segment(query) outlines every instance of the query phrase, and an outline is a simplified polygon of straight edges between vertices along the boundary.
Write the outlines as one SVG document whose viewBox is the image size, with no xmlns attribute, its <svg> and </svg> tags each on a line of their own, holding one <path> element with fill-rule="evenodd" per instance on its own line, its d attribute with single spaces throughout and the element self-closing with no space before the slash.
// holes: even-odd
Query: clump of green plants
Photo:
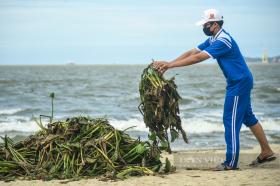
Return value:
<svg viewBox="0 0 280 186">
<path fill-rule="evenodd" d="M 128 135 L 125 130 L 119 130 L 110 125 L 106 118 L 76 117 L 69 118 L 63 121 L 53 121 L 53 105 L 54 93 L 50 95 L 52 102 L 52 115 L 47 117 L 51 119 L 47 125 L 43 125 L 40 114 L 40 120 L 35 120 L 41 129 L 33 135 L 29 136 L 25 139 L 16 143 L 7 136 L 2 137 L 3 142 L 0 146 L 0 180 L 9 181 L 16 179 L 14 178 L 22 177 L 26 179 L 41 179 L 45 180 L 58 179 L 79 179 L 83 177 L 91 177 L 102 176 L 106 179 L 123 179 L 133 175 L 142 175 L 153 174 L 162 170 L 169 173 L 174 167 L 170 166 L 170 162 L 166 158 L 165 168 L 160 160 L 160 150 L 148 141 L 142 141 L 133 138 Z"/>
<path fill-rule="evenodd" d="M 106 175 L 111 178 L 124 178 L 130 175 L 152 174 L 158 171 L 162 164 L 160 160 L 160 152 L 152 148 L 149 142 L 143 142 L 132 138 L 124 131 L 118 130 L 111 126 L 106 118 L 101 118 L 93 119 L 88 117 L 74 117 L 65 120 L 49 123 L 47 127 L 22 141 L 15 143 L 7 136 L 3 138 L 4 143 L 0 147 L 0 179 L 4 180 L 20 176 L 26 177 L 32 179 L 55 179 L 77 178 L 83 176 L 95 176 Z"/>
<path fill-rule="evenodd" d="M 157 70 L 153 68 L 153 64 L 151 64 L 146 68 L 144 69 L 141 78 L 139 85 L 140 98 L 141 102 L 138 108 L 142 114 L 144 119 L 144 122 L 149 129 L 149 139 L 153 141 L 153 145 L 158 146 L 159 142 L 161 144 L 160 148 L 165 150 L 171 153 L 170 142 L 173 142 L 179 137 L 180 132 L 184 141 L 188 144 L 188 139 L 185 132 L 182 127 L 181 123 L 179 107 L 179 102 L 181 98 L 177 91 L 177 87 L 174 81 L 175 79 L 174 77 L 168 80 L 163 77 Z M 169 141 L 169 135 L 172 138 Z"/>
</svg>

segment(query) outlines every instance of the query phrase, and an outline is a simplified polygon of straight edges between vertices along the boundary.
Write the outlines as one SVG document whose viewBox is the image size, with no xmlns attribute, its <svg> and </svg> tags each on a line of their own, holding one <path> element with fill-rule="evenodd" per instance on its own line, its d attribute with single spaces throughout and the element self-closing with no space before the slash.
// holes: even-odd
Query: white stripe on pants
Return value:
<svg viewBox="0 0 280 186">
<path fill-rule="evenodd" d="M 239 96 L 235 96 L 234 99 L 234 103 L 232 113 L 232 127 L 231 125 L 232 131 L 232 159 L 230 163 L 230 166 L 233 167 L 234 165 L 235 158 L 236 154 L 236 127 L 235 129 L 236 121 L 236 113 L 237 109 L 238 101 Z"/>
</svg>

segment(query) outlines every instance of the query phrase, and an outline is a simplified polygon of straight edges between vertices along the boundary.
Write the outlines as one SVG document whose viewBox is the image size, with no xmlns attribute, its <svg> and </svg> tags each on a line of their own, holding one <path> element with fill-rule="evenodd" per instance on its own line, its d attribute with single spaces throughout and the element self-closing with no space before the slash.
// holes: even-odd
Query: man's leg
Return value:
<svg viewBox="0 0 280 186">
<path fill-rule="evenodd" d="M 247 106 L 248 102 L 246 102 L 246 96 L 248 95 L 244 95 L 240 96 L 226 96 L 225 100 L 224 109 L 224 114 L 223 119 L 225 130 L 226 152 L 226 159 L 224 163 L 225 166 L 234 168 L 238 167 L 239 152 L 240 148 L 239 141 L 239 134 Z"/>
<path fill-rule="evenodd" d="M 273 152 L 269 145 L 263 129 L 260 123 L 258 121 L 257 124 L 254 125 L 250 127 L 251 130 L 254 135 L 258 141 L 260 145 L 261 149 L 261 154 L 259 156 L 260 159 L 262 159 L 273 154 Z"/>
<path fill-rule="evenodd" d="M 260 152 L 259 158 L 262 159 L 269 156 L 273 154 L 273 152 L 270 147 L 269 145 L 263 129 L 261 125 L 258 121 L 253 113 L 251 104 L 251 100 L 249 96 L 249 101 L 248 105 L 244 118 L 243 123 L 248 127 L 249 127 L 252 132 L 258 141 L 260 145 L 261 149 L 261 154 Z"/>
</svg>

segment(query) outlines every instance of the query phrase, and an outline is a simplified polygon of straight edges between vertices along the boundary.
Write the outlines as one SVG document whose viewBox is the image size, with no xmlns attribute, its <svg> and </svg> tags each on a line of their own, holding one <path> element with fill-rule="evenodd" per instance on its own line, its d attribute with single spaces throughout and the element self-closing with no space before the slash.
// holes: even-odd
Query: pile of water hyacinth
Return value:
<svg viewBox="0 0 280 186">
<path fill-rule="evenodd" d="M 37 133 L 28 137 L 24 140 L 15 143 L 7 136 L 2 138 L 3 142 L 0 147 L 0 180 L 8 181 L 20 177 L 27 179 L 41 179 L 45 180 L 56 179 L 78 179 L 82 177 L 93 177 L 103 175 L 103 178 L 107 178 L 111 179 L 118 178 L 122 179 L 132 175 L 137 175 L 152 174 L 161 170 L 165 172 L 170 171 L 170 162 L 166 159 L 165 168 L 160 160 L 160 152 L 158 148 L 150 144 L 149 141 L 142 141 L 130 137 L 125 131 L 118 130 L 109 124 L 108 120 L 104 118 L 74 117 L 61 121 L 51 122 L 44 127 L 40 121 L 38 123 L 41 128 Z"/>
<path fill-rule="evenodd" d="M 177 91 L 177 87 L 174 81 L 175 79 L 174 77 L 169 80 L 164 78 L 157 70 L 153 68 L 153 64 L 151 64 L 146 68 L 144 69 L 141 76 L 141 80 L 139 85 L 139 89 L 141 102 L 138 108 L 143 115 L 144 121 L 150 132 L 149 139 L 153 141 L 153 145 L 157 146 L 160 144 L 161 149 L 167 150 L 171 154 L 170 141 L 172 142 L 179 137 L 180 132 L 184 141 L 188 144 L 188 140 L 185 132 L 182 127 L 180 118 L 179 113 L 179 102 L 181 98 Z M 169 141 L 169 135 L 172 138 Z"/>
</svg>

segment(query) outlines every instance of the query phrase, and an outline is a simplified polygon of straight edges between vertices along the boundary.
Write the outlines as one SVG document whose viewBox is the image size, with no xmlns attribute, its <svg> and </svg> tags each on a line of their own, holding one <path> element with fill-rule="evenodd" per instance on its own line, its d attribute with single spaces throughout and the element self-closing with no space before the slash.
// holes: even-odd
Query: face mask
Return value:
<svg viewBox="0 0 280 186">
<path fill-rule="evenodd" d="M 209 24 L 211 25 L 209 27 L 203 26 L 203 32 L 206 34 L 204 35 L 211 36 L 214 34 L 214 31 L 210 31 L 210 29 L 213 24 Z M 207 24 L 207 26 L 208 26 L 208 25 Z"/>
</svg>

